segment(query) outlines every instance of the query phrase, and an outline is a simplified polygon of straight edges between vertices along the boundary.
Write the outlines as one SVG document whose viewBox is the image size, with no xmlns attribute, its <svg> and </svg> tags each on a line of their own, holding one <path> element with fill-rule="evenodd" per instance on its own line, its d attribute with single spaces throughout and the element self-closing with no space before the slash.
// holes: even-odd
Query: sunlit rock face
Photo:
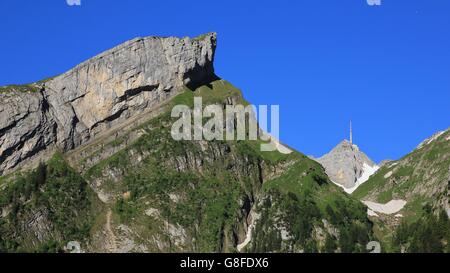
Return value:
<svg viewBox="0 0 450 273">
<path fill-rule="evenodd" d="M 366 171 L 370 171 L 377 168 L 376 164 L 355 145 L 346 140 L 344 140 L 334 148 L 327 154 L 316 160 L 322 164 L 331 180 L 347 189 L 353 188 L 356 184 L 359 178 L 363 176 Z"/>
<path fill-rule="evenodd" d="M 91 139 L 97 134 L 138 114 L 142 113 L 168 100 L 179 91 L 181 87 L 205 83 L 214 76 L 213 62 L 216 43 L 216 33 L 209 33 L 196 38 L 154 37 L 136 38 L 103 53 L 50 80 L 33 84 L 26 90 L 5 89 L 0 94 L 0 174 L 15 167 L 24 160 L 37 156 L 45 150 L 52 148 L 67 151 L 75 148 Z"/>
</svg>

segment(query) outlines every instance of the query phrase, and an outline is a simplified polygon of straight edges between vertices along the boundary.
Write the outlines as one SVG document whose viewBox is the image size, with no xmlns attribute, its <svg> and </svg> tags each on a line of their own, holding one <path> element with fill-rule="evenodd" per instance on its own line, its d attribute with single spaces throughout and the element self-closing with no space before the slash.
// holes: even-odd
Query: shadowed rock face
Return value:
<svg viewBox="0 0 450 273">
<path fill-rule="evenodd" d="M 13 90 L 0 93 L 0 174 L 12 169 L 26 159 L 39 156 L 42 151 L 52 148 L 67 151 L 75 148 L 91 139 L 97 134 L 136 115 L 170 99 L 184 86 L 193 86 L 205 83 L 214 76 L 213 62 L 216 43 L 216 33 L 210 33 L 194 39 L 170 37 L 166 38 L 150 37 L 134 39 L 105 52 L 46 82 L 33 84 L 34 91 L 21 92 Z"/>
<path fill-rule="evenodd" d="M 371 160 L 362 152 L 359 149 L 356 145 L 352 145 L 349 141 L 345 140 L 339 144 L 329 153 L 318 159 L 317 161 L 323 165 L 328 175 L 332 181 L 341 185 L 347 188 L 352 188 L 356 182 L 364 173 L 364 163 L 372 168 L 376 164 Z"/>
</svg>

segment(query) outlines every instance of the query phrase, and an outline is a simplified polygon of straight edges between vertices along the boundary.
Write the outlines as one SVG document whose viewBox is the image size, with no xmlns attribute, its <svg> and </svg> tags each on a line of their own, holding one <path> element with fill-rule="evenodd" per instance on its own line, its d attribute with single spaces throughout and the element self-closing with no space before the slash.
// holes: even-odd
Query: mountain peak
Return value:
<svg viewBox="0 0 450 273">
<path fill-rule="evenodd" d="M 135 38 L 102 53 L 78 65 L 72 69 L 60 75 L 36 85 L 17 86 L 0 89 L 0 113 L 0 144 L 0 173 L 15 168 L 24 161 L 32 158 L 39 161 L 44 153 L 51 154 L 52 149 L 66 152 L 82 145 L 93 139 L 99 134 L 140 114 L 144 114 L 148 111 L 168 101 L 186 86 L 192 89 L 209 82 L 215 77 L 213 64 L 216 45 L 216 33 L 208 33 L 195 38 L 155 37 Z"/>
<path fill-rule="evenodd" d="M 323 165 L 331 180 L 348 191 L 353 191 L 356 187 L 365 182 L 365 180 L 379 168 L 366 154 L 361 151 L 357 145 L 352 143 L 348 140 L 343 140 L 327 154 L 316 160 Z"/>
<path fill-rule="evenodd" d="M 353 149 L 358 148 L 358 146 L 350 141 L 346 139 L 345 139 L 339 143 L 335 148 L 348 148 Z"/>
</svg>

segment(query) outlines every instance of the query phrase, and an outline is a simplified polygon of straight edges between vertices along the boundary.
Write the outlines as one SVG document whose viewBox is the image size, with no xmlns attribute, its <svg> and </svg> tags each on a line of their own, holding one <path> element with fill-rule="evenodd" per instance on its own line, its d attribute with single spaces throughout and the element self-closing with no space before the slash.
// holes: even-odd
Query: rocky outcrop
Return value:
<svg viewBox="0 0 450 273">
<path fill-rule="evenodd" d="M 346 140 L 344 140 L 339 144 L 329 153 L 316 160 L 323 165 L 328 175 L 332 181 L 342 186 L 346 189 L 352 189 L 363 181 L 357 181 L 366 174 L 366 180 L 378 169 L 377 165 L 355 145 Z"/>
<path fill-rule="evenodd" d="M 14 89 L 2 88 L 0 94 L 0 174 L 10 171 L 27 159 L 38 157 L 44 150 L 53 149 L 68 151 L 88 142 L 101 132 L 123 122 L 133 116 L 167 101 L 184 86 L 193 87 L 207 82 L 214 77 L 213 61 L 216 44 L 216 33 L 210 33 L 193 39 L 172 37 L 164 38 L 154 37 L 136 38 L 103 53 L 48 81 L 35 84 L 30 88 L 19 91 Z"/>
<path fill-rule="evenodd" d="M 55 120 L 49 111 L 49 106 L 44 99 L 42 92 L 25 93 L 17 92 L 8 93 L 0 93 L 0 174 L 5 170 L 11 169 L 24 159 L 31 157 L 44 149 L 56 141 L 56 134 L 57 128 Z"/>
</svg>

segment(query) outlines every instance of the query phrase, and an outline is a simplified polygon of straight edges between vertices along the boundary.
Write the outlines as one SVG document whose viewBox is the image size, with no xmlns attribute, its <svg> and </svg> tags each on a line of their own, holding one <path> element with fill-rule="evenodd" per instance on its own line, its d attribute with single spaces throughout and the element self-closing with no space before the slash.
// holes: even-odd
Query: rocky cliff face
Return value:
<svg viewBox="0 0 450 273">
<path fill-rule="evenodd" d="M 240 91 L 225 80 L 214 79 L 213 62 L 216 34 L 209 34 L 195 39 L 153 38 L 136 39 L 102 54 L 53 79 L 31 85 L 0 87 L 0 156 L 0 172 L 12 172 L 9 176 L 0 174 L 0 252 L 53 252 L 70 251 L 69 242 L 77 242 L 85 252 L 255 252 L 365 252 L 367 242 L 373 237 L 364 206 L 331 183 L 320 164 L 295 151 L 289 154 L 260 151 L 260 141 L 176 141 L 171 136 L 171 106 L 178 104 L 194 105 L 194 97 L 202 97 L 204 103 L 225 106 L 246 103 Z M 35 169 L 32 165 L 33 159 L 43 160 Z M 23 163 L 28 171 L 14 172 Z"/>
<path fill-rule="evenodd" d="M 260 141 L 176 141 L 171 136 L 171 127 L 174 121 L 170 114 L 171 105 L 181 103 L 193 106 L 195 97 L 202 97 L 204 103 L 224 106 L 245 103 L 240 91 L 224 80 L 215 80 L 194 90 L 189 89 L 173 98 L 163 113 L 123 132 L 122 136 L 113 139 L 97 138 L 87 145 L 68 153 L 58 153 L 34 170 L 0 177 L 0 252 L 57 252 L 67 250 L 69 242 L 78 242 L 84 252 L 343 252 L 364 252 L 366 244 L 372 237 L 364 206 L 358 201 L 345 194 L 330 182 L 320 164 L 295 151 L 288 155 L 277 152 L 260 152 Z M 336 243 L 326 245 L 327 239 Z"/>
<path fill-rule="evenodd" d="M 182 86 L 195 86 L 201 84 L 214 77 L 213 61 L 216 44 L 216 33 L 210 33 L 193 39 L 187 38 L 161 38 L 155 37 L 137 38 L 105 52 L 79 65 L 67 72 L 50 80 L 30 85 L 25 88 L 4 87 L 0 89 L 0 174 L 10 171 L 26 159 L 38 157 L 48 150 L 57 150 L 67 151 L 75 148 L 88 141 L 101 132 L 168 100 L 179 91 Z"/>
<path fill-rule="evenodd" d="M 355 145 L 346 140 L 344 140 L 339 144 L 329 153 L 318 159 L 318 162 L 324 166 L 328 175 L 332 181 L 342 186 L 347 190 L 351 191 L 365 180 L 378 169 L 377 165 Z"/>
</svg>

